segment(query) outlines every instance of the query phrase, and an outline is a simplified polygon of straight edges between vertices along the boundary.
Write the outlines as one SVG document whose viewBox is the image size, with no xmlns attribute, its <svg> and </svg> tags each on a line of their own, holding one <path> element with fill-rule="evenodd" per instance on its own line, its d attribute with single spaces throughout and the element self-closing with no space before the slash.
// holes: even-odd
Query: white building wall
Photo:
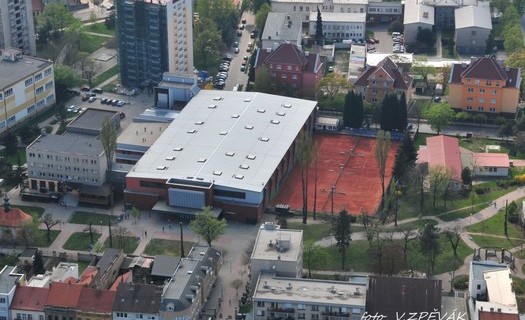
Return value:
<svg viewBox="0 0 525 320">
<path fill-rule="evenodd" d="M 23 320 L 27 319 L 38 320 L 43 320 L 45 319 L 45 315 L 43 311 L 41 312 L 24 310 L 12 309 L 10 311 L 10 315 L 12 320 Z"/>
<path fill-rule="evenodd" d="M 345 40 L 349 39 L 356 40 L 364 39 L 366 34 L 366 26 L 365 22 L 327 22 L 323 21 L 323 31 L 326 40 Z M 316 29 L 316 21 L 310 21 L 309 26 L 309 31 L 311 35 L 315 35 Z"/>
<path fill-rule="evenodd" d="M 193 9 L 191 0 L 178 0 L 168 2 L 167 9 L 168 50 L 169 62 L 169 72 L 172 73 L 182 74 L 193 73 L 194 68 L 193 57 Z"/>
<path fill-rule="evenodd" d="M 351 13 L 366 13 L 367 8 L 367 4 L 362 2 L 354 3 L 350 2 L 343 4 L 333 4 L 331 0 L 326 0 L 325 3 L 318 1 L 292 1 L 288 2 L 280 1 L 278 2 L 272 1 L 271 5 L 273 12 L 296 13 L 303 13 L 303 22 L 308 22 L 310 19 L 310 12 L 317 12 L 317 8 L 319 7 L 322 16 L 322 12 Z"/>
<path fill-rule="evenodd" d="M 474 176 L 479 177 L 507 177 L 509 173 L 509 168 L 495 167 L 474 167 Z"/>
</svg>

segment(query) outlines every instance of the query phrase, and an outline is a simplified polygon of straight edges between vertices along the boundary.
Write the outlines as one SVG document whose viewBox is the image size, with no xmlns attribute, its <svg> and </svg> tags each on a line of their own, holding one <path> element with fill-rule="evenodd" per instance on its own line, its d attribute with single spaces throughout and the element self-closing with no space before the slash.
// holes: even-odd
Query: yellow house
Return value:
<svg viewBox="0 0 525 320">
<path fill-rule="evenodd" d="M 453 64 L 449 82 L 449 94 L 448 101 L 453 108 L 462 111 L 487 113 L 492 114 L 502 114 L 515 115 L 519 99 L 519 91 L 521 80 L 521 68 L 515 68 L 505 67 L 493 58 L 487 57 L 482 57 L 472 61 L 469 65 L 465 64 Z"/>
</svg>

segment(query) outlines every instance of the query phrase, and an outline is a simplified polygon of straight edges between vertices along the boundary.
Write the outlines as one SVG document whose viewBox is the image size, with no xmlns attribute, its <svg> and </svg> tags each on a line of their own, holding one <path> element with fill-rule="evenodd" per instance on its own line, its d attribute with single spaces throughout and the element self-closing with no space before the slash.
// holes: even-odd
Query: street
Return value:
<svg viewBox="0 0 525 320">
<path fill-rule="evenodd" d="M 251 12 L 244 12 L 242 18 L 246 20 L 246 25 L 244 30 L 242 30 L 242 37 L 236 37 L 236 39 L 239 43 L 239 53 L 235 54 L 232 46 L 226 53 L 234 57 L 231 62 L 227 80 L 224 89 L 230 91 L 238 84 L 243 85 L 243 91 L 245 91 L 245 88 L 248 81 L 248 72 L 241 72 L 241 67 L 243 60 L 244 55 L 248 57 L 247 63 L 249 62 L 251 53 L 246 51 L 249 42 L 254 42 L 254 39 L 250 39 L 250 34 L 255 28 L 254 24 L 255 22 L 255 18 Z"/>
</svg>

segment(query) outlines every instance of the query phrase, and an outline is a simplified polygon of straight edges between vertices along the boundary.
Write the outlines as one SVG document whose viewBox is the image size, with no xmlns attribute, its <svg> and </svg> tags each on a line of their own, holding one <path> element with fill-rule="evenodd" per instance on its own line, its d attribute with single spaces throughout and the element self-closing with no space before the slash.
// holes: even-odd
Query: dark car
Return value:
<svg viewBox="0 0 525 320">
<path fill-rule="evenodd" d="M 96 88 L 92 89 L 92 92 L 96 94 L 101 94 L 103 93 L 103 89 L 101 88 Z"/>
<path fill-rule="evenodd" d="M 114 99 L 112 100 L 111 101 L 111 105 L 116 106 L 118 102 L 119 101 Z"/>
<path fill-rule="evenodd" d="M 101 104 L 106 104 L 108 100 L 108 98 L 103 98 L 100 100 Z"/>
<path fill-rule="evenodd" d="M 91 89 L 89 86 L 85 85 L 81 87 L 80 90 L 83 91 L 90 91 Z"/>
<path fill-rule="evenodd" d="M 84 101 L 89 101 L 87 100 L 91 97 L 87 95 L 82 95 L 82 96 L 81 100 Z"/>
<path fill-rule="evenodd" d="M 256 35 L 255 32 L 252 31 L 250 35 L 250 38 L 253 39 L 257 36 Z"/>
<path fill-rule="evenodd" d="M 246 22 L 246 19 L 242 19 L 241 22 L 242 24 L 246 24 L 247 20 Z"/>
</svg>

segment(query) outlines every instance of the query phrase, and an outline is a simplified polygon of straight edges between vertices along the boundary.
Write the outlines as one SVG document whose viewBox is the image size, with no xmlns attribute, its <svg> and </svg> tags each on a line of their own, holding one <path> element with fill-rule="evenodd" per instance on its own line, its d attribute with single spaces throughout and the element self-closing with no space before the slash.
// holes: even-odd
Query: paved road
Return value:
<svg viewBox="0 0 525 320">
<path fill-rule="evenodd" d="M 236 39 L 239 43 L 239 53 L 235 54 L 232 46 L 227 53 L 233 56 L 233 58 L 230 64 L 230 67 L 224 90 L 232 91 L 233 87 L 239 84 L 243 84 L 243 91 L 245 91 L 246 85 L 248 80 L 248 76 L 247 72 L 241 72 L 241 66 L 243 61 L 243 57 L 247 56 L 249 61 L 250 56 L 252 52 L 247 52 L 248 43 L 250 42 L 254 43 L 254 39 L 250 39 L 250 34 L 255 28 L 255 18 L 251 12 L 244 12 L 242 18 L 246 19 L 246 25 L 245 30 L 242 30 L 242 37 L 236 37 Z"/>
</svg>

